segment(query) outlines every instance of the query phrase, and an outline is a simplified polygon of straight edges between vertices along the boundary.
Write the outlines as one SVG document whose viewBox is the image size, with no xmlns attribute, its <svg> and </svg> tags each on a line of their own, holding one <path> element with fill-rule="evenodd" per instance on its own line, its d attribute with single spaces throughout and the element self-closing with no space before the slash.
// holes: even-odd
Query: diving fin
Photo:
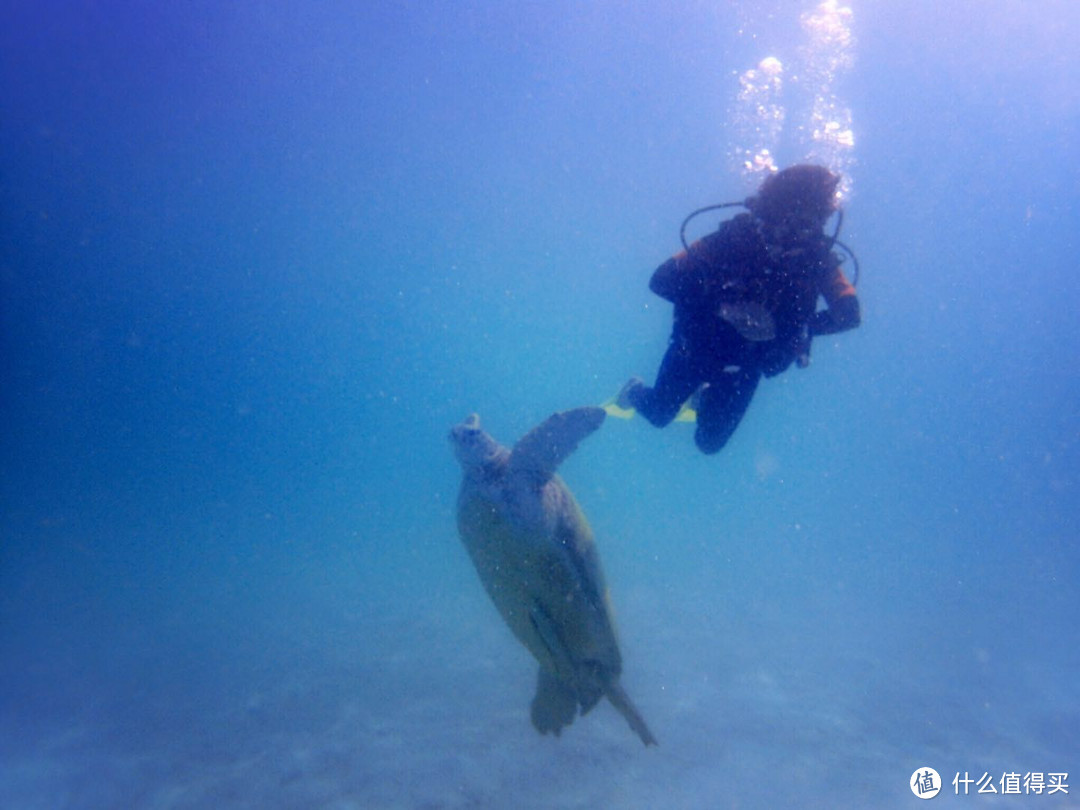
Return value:
<svg viewBox="0 0 1080 810">
<path fill-rule="evenodd" d="M 618 405 L 618 397 L 612 397 L 599 406 L 610 416 L 628 421 L 633 418 L 637 412 L 635 408 L 623 408 Z M 696 391 L 681 407 L 673 421 L 685 423 L 695 423 L 697 419 L 695 404 L 697 393 Z"/>
<path fill-rule="evenodd" d="M 600 407 L 609 415 L 613 417 L 627 420 L 632 419 L 636 412 L 635 408 L 622 408 L 617 403 L 617 397 L 613 397 L 602 403 Z"/>
<path fill-rule="evenodd" d="M 676 416 L 674 421 L 686 423 L 695 423 L 697 420 L 697 412 L 695 406 L 696 393 L 682 405 Z"/>
</svg>

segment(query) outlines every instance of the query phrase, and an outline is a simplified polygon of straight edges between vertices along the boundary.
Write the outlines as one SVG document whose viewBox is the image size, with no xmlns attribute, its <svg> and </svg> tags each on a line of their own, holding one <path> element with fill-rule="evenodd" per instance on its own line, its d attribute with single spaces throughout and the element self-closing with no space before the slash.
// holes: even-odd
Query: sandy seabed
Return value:
<svg viewBox="0 0 1080 810">
<path fill-rule="evenodd" d="M 906 785 L 915 768 L 930 765 L 948 782 L 936 803 L 990 807 L 1079 807 L 1080 784 L 1066 796 L 951 795 L 954 771 L 1067 770 L 1076 765 L 1080 727 L 1076 687 L 1052 679 L 1034 663 L 1023 670 L 1028 681 L 972 684 L 964 669 L 947 672 L 878 643 L 859 644 L 857 633 L 827 633 L 811 624 L 749 612 L 737 619 L 729 606 L 710 603 L 707 587 L 690 600 L 687 593 L 623 593 L 624 684 L 661 743 L 646 750 L 610 705 L 603 703 L 556 738 L 536 735 L 527 717 L 535 673 L 532 661 L 477 592 L 351 619 L 334 644 L 320 636 L 285 655 L 233 660 L 218 650 L 194 684 L 182 677 L 131 690 L 71 718 L 23 719 L 0 746 L 0 807 L 58 810 L 61 808 L 892 808 L 922 806 Z M 970 666 L 971 679 L 988 673 L 976 654 Z"/>
</svg>

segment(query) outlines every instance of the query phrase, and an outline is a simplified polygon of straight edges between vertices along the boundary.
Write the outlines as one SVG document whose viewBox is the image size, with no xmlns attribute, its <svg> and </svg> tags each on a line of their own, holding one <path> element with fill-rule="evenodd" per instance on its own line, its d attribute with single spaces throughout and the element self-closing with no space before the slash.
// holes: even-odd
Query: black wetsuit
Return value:
<svg viewBox="0 0 1080 810">
<path fill-rule="evenodd" d="M 630 402 L 650 422 L 660 428 L 672 421 L 685 401 L 698 390 L 696 442 L 701 451 L 714 454 L 726 444 L 746 412 L 762 376 L 771 377 L 784 371 L 798 358 L 808 356 L 811 335 L 837 332 L 859 325 L 858 305 L 853 289 L 839 269 L 840 259 L 830 251 L 831 241 L 822 233 L 786 255 L 769 254 L 756 219 L 746 213 L 722 223 L 719 229 L 668 260 L 654 272 L 649 289 L 674 304 L 673 331 L 653 389 L 642 385 L 629 393 Z M 830 309 L 815 314 L 819 294 L 824 296 Z"/>
</svg>

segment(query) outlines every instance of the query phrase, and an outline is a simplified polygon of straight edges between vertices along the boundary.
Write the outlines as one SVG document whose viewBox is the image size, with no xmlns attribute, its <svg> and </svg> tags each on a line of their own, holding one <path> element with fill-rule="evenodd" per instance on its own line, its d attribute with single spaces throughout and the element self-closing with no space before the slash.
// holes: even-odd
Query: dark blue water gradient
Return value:
<svg viewBox="0 0 1080 810">
<path fill-rule="evenodd" d="M 1080 696 L 1077 692 L 1078 515 L 1077 236 L 1080 65 L 1073 53 L 1080 17 L 1069 2 L 855 6 L 856 68 L 835 87 L 853 109 L 858 143 L 844 237 L 860 256 L 865 324 L 856 332 L 816 342 L 812 366 L 765 383 L 732 444 L 715 459 L 696 454 L 687 428 L 610 420 L 563 468 L 595 527 L 622 631 L 628 687 L 662 744 L 642 753 L 614 713 L 598 709 L 556 741 L 535 736 L 526 719 L 533 667 L 488 605 L 454 533 L 457 472 L 444 435 L 473 409 L 508 443 L 555 410 L 607 399 L 630 373 L 652 374 L 663 351 L 671 312 L 645 288 L 650 270 L 677 247 L 678 222 L 692 208 L 746 194 L 728 159 L 735 77 L 767 54 L 794 62 L 802 33 L 788 4 L 403 4 L 151 5 L 117 1 L 3 8 L 0 27 L 0 804 L 13 807 L 380 806 L 907 806 L 910 771 L 1080 770 Z"/>
</svg>

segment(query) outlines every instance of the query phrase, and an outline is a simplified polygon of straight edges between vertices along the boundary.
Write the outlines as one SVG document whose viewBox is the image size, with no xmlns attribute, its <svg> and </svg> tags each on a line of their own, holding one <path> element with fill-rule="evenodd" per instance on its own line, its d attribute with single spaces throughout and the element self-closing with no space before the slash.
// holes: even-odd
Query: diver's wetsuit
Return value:
<svg viewBox="0 0 1080 810">
<path fill-rule="evenodd" d="M 629 403 L 654 425 L 661 428 L 673 420 L 683 403 L 698 389 L 696 442 L 701 452 L 716 453 L 727 443 L 746 411 L 762 376 L 771 377 L 787 369 L 797 358 L 807 358 L 811 336 L 838 332 L 858 326 L 860 318 L 855 290 L 840 271 L 840 259 L 830 251 L 831 241 L 821 233 L 797 249 L 771 255 L 753 215 L 741 214 L 721 224 L 719 229 L 668 260 L 655 271 L 650 281 L 650 290 L 675 305 L 672 335 L 653 388 L 641 385 L 627 392 Z M 829 309 L 815 313 L 818 296 L 823 296 Z"/>
</svg>

